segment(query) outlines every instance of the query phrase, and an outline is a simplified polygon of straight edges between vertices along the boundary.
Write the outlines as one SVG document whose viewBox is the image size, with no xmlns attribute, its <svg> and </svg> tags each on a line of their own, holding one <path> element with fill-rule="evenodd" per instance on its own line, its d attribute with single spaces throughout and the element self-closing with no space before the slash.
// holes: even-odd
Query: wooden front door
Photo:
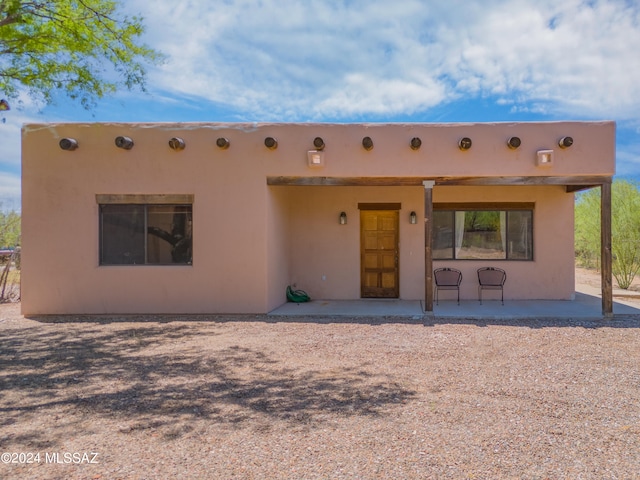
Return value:
<svg viewBox="0 0 640 480">
<path fill-rule="evenodd" d="M 399 298 L 398 241 L 399 212 L 395 210 L 361 210 L 360 214 L 361 236 L 361 298 Z"/>
</svg>

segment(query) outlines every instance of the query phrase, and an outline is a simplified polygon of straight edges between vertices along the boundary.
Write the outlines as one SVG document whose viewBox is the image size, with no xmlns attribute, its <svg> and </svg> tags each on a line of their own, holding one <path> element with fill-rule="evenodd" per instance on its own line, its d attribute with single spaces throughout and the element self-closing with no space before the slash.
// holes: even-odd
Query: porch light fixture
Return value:
<svg viewBox="0 0 640 480">
<path fill-rule="evenodd" d="M 367 136 L 368 137 L 364 137 L 362 141 L 363 148 L 368 151 L 372 150 L 374 146 L 371 137 Z"/>
<path fill-rule="evenodd" d="M 421 148 L 422 142 L 420 138 L 416 137 L 413 137 L 410 142 L 410 146 L 412 150 L 417 150 Z"/>
<path fill-rule="evenodd" d="M 541 150 L 537 152 L 537 158 L 536 165 L 539 167 L 548 167 L 553 165 L 553 150 Z"/>
<path fill-rule="evenodd" d="M 228 149 L 230 145 L 230 142 L 227 138 L 221 137 L 216 140 L 216 144 L 220 149 L 224 150 Z"/>
<path fill-rule="evenodd" d="M 520 147 L 521 145 L 521 139 L 518 137 L 510 137 L 507 142 L 507 146 L 511 149 L 516 149 Z"/>
<path fill-rule="evenodd" d="M 563 148 L 568 148 L 572 146 L 574 142 L 572 137 L 568 136 L 564 137 L 562 137 L 558 142 L 559 147 L 565 149 Z"/>
<path fill-rule="evenodd" d="M 467 137 L 463 137 L 463 138 L 459 140 L 458 145 L 461 150 L 465 151 L 471 148 L 472 144 L 472 140 L 471 139 Z"/>
<path fill-rule="evenodd" d="M 308 162 L 308 166 L 314 168 L 324 167 L 324 152 L 317 150 L 311 150 L 307 152 Z"/>
<path fill-rule="evenodd" d="M 417 215 L 415 211 L 411 211 L 409 216 L 410 224 L 417 224 Z"/>
<path fill-rule="evenodd" d="M 78 141 L 72 138 L 62 138 L 59 143 L 60 148 L 63 150 L 68 151 L 72 151 L 78 148 Z"/>
<path fill-rule="evenodd" d="M 278 145 L 278 143 L 276 139 L 272 137 L 266 137 L 264 141 L 264 143 L 267 148 L 271 150 L 273 150 L 277 149 Z"/>
<path fill-rule="evenodd" d="M 124 150 L 129 150 L 133 148 L 134 144 L 133 140 L 129 137 L 122 136 L 118 136 L 115 140 L 115 145 L 119 148 L 126 149 Z"/>
<path fill-rule="evenodd" d="M 339 223 L 340 225 L 344 225 L 347 224 L 347 216 L 345 212 L 343 210 L 340 214 L 339 219 Z"/>
<path fill-rule="evenodd" d="M 183 139 L 177 137 L 173 137 L 168 142 L 171 149 L 178 151 L 185 150 L 183 149 L 187 146 L 186 145 Z"/>
<path fill-rule="evenodd" d="M 313 142 L 314 147 L 319 151 L 321 151 L 325 148 L 325 144 L 323 139 L 320 137 L 316 137 Z"/>
</svg>

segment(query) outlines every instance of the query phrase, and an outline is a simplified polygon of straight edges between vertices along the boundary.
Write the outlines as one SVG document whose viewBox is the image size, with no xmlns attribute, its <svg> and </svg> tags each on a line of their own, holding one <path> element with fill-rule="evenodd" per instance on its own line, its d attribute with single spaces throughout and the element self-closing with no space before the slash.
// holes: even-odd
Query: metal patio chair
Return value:
<svg viewBox="0 0 640 480">
<path fill-rule="evenodd" d="M 482 304 L 482 290 L 486 289 L 489 290 L 501 290 L 501 301 L 504 306 L 504 300 L 503 287 L 506 280 L 506 272 L 500 268 L 488 267 L 484 267 L 477 270 L 479 284 L 478 288 L 480 304 Z"/>
<path fill-rule="evenodd" d="M 438 303 L 438 292 L 440 289 L 445 290 L 457 290 L 457 303 L 460 304 L 460 292 L 459 287 L 462 280 L 462 274 L 460 270 L 449 268 L 439 268 L 434 271 L 435 286 L 436 306 Z"/>
</svg>

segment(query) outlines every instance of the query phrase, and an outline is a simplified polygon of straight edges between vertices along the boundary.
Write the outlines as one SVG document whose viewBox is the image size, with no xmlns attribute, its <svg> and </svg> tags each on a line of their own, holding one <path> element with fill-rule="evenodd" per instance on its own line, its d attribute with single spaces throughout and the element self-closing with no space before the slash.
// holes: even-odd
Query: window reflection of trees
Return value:
<svg viewBox="0 0 640 480">
<path fill-rule="evenodd" d="M 435 210 L 434 214 L 433 243 L 433 259 L 489 259 L 532 260 L 533 256 L 532 243 L 532 210 Z"/>
<path fill-rule="evenodd" d="M 132 264 L 192 264 L 192 205 L 100 205 L 100 264 L 105 265 Z"/>
</svg>

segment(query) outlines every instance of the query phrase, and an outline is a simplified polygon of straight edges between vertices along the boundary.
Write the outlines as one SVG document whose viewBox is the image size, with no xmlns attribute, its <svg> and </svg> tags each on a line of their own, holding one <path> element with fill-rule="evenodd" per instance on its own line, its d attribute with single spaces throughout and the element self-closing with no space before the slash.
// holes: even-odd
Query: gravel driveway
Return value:
<svg viewBox="0 0 640 480">
<path fill-rule="evenodd" d="M 611 321 L 450 321 L 420 321 L 398 318 L 312 320 L 299 317 L 283 321 L 265 317 L 128 317 L 66 318 L 66 323 L 21 318 L 15 305 L 0 305 L 0 479 L 230 479 L 387 479 L 640 479 L 640 318 L 618 317 Z"/>
</svg>

